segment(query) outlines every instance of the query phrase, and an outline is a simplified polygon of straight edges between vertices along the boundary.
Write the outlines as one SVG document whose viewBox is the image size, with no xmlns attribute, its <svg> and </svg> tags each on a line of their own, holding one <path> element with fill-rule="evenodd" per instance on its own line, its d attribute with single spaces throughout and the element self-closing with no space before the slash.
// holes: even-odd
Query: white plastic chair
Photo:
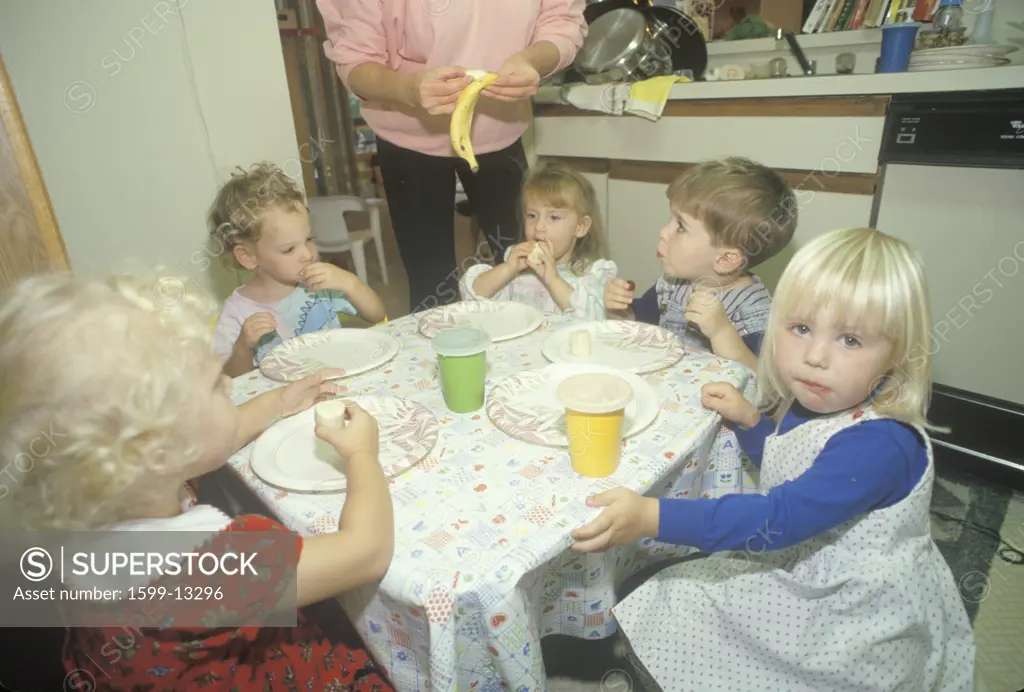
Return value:
<svg viewBox="0 0 1024 692">
<path fill-rule="evenodd" d="M 460 179 L 456 175 L 455 205 L 457 213 L 464 215 L 466 214 L 459 210 L 459 203 L 465 203 L 468 205 L 468 196 L 465 192 Z M 476 243 L 481 234 L 478 220 L 475 214 L 469 214 L 471 236 Z"/>
<path fill-rule="evenodd" d="M 380 208 L 385 202 L 378 198 L 364 199 L 353 196 L 327 196 L 323 197 L 312 197 L 307 200 L 311 222 L 319 251 L 327 253 L 351 252 L 357 275 L 365 284 L 367 279 L 365 244 L 370 240 L 374 241 L 382 278 L 385 284 L 389 283 L 381 234 Z M 350 231 L 344 217 L 344 212 L 369 212 L 370 228 Z"/>
</svg>

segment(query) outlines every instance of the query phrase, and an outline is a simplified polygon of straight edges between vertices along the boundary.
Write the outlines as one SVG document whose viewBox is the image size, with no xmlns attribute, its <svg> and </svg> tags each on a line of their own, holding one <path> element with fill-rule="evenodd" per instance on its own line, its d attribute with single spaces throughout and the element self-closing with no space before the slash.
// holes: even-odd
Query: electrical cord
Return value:
<svg viewBox="0 0 1024 692">
<path fill-rule="evenodd" d="M 1000 548 L 996 551 L 996 555 L 1006 563 L 1014 565 L 1019 565 L 1024 564 L 1024 552 L 1014 546 L 1004 539 L 999 532 L 987 527 L 979 525 L 969 521 L 963 520 L 935 510 L 931 510 L 931 513 L 940 519 L 953 522 L 958 523 L 968 528 L 993 538 L 1007 547 Z"/>
<path fill-rule="evenodd" d="M 204 135 L 207 153 L 213 172 L 214 179 L 217 180 L 219 175 L 218 168 L 208 124 L 204 114 L 198 87 L 187 34 L 187 29 L 183 14 L 183 8 L 178 6 L 176 14 L 181 28 L 181 46 L 189 83 L 197 113 L 201 123 Z"/>
<path fill-rule="evenodd" d="M 214 185 L 218 185 L 220 178 L 219 169 L 216 158 L 209 126 L 202 107 L 201 97 L 199 91 L 187 33 L 187 28 L 183 14 L 183 7 L 179 6 L 176 13 L 181 29 L 181 46 L 190 88 L 198 117 L 202 127 L 206 149 L 206 153 L 211 166 Z M 241 286 L 244 282 L 243 278 L 237 269 L 230 270 L 234 275 L 236 286 Z"/>
</svg>

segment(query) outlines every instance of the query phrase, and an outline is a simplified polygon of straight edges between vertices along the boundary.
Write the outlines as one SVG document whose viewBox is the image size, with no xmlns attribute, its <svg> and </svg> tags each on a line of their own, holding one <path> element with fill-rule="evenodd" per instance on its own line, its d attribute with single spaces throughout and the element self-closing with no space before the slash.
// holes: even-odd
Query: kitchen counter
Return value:
<svg viewBox="0 0 1024 692">
<path fill-rule="evenodd" d="M 674 86 L 668 99 L 675 100 L 837 96 L 842 95 L 886 95 L 917 92 L 943 92 L 1024 88 L 1024 65 L 1006 65 L 990 68 L 906 73 L 820 76 L 731 81 L 684 83 Z M 537 104 L 555 104 L 564 103 L 561 86 L 543 86 L 533 100 Z M 578 84 L 567 88 L 598 94 L 612 85 L 592 85 Z"/>
</svg>

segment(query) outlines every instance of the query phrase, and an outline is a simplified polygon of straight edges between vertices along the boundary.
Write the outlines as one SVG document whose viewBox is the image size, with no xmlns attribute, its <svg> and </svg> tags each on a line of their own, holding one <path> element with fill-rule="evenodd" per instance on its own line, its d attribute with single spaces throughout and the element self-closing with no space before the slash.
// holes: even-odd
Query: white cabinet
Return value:
<svg viewBox="0 0 1024 692">
<path fill-rule="evenodd" d="M 719 115 L 667 116 L 654 123 L 634 115 L 616 116 L 538 117 L 534 125 L 534 138 L 537 154 L 541 156 L 582 157 L 602 159 L 688 163 L 728 156 L 744 156 L 775 168 L 815 172 L 824 177 L 853 173 L 875 174 L 885 115 L 811 117 L 758 116 L 756 103 L 751 106 L 751 115 Z M 716 111 L 705 108 L 695 112 Z"/>
<path fill-rule="evenodd" d="M 608 240 L 609 214 L 609 181 L 607 173 L 601 173 L 583 172 L 583 175 L 594 188 L 597 200 L 599 210 L 603 223 L 606 240 Z"/>
<path fill-rule="evenodd" d="M 815 236 L 840 228 L 865 227 L 869 225 L 871 213 L 872 197 L 860 194 L 850 194 L 806 190 L 798 192 L 798 220 L 796 232 L 790 245 L 777 255 L 753 270 L 773 292 L 785 267 L 797 249 Z"/>
<path fill-rule="evenodd" d="M 664 184 L 658 184 L 610 179 L 608 185 L 610 202 L 608 222 L 611 259 L 617 263 L 619 276 L 635 282 L 638 294 L 650 287 L 661 274 L 660 262 L 657 256 L 658 232 L 668 219 L 669 211 Z"/>
</svg>

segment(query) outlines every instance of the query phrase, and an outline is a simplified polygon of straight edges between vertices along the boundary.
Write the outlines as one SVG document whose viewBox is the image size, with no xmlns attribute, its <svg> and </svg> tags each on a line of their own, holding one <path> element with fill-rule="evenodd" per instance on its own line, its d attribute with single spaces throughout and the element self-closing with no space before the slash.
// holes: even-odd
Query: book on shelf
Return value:
<svg viewBox="0 0 1024 692">
<path fill-rule="evenodd" d="M 863 24 L 870 0 L 858 0 L 855 8 L 854 9 L 852 18 L 850 22 L 850 29 L 859 29 Z"/>
<path fill-rule="evenodd" d="M 913 19 L 929 21 L 937 9 L 939 0 L 817 0 L 803 25 L 803 33 L 807 34 L 854 30 L 864 28 L 876 28 Z"/>
<path fill-rule="evenodd" d="M 848 0 L 837 0 L 833 6 L 825 25 L 822 29 L 823 32 L 832 32 L 837 30 L 836 27 L 838 23 L 840 15 L 842 14 Z"/>
<path fill-rule="evenodd" d="M 826 13 L 834 0 L 817 0 L 807 18 L 802 29 L 803 34 L 816 33 L 820 26 Z"/>
</svg>

